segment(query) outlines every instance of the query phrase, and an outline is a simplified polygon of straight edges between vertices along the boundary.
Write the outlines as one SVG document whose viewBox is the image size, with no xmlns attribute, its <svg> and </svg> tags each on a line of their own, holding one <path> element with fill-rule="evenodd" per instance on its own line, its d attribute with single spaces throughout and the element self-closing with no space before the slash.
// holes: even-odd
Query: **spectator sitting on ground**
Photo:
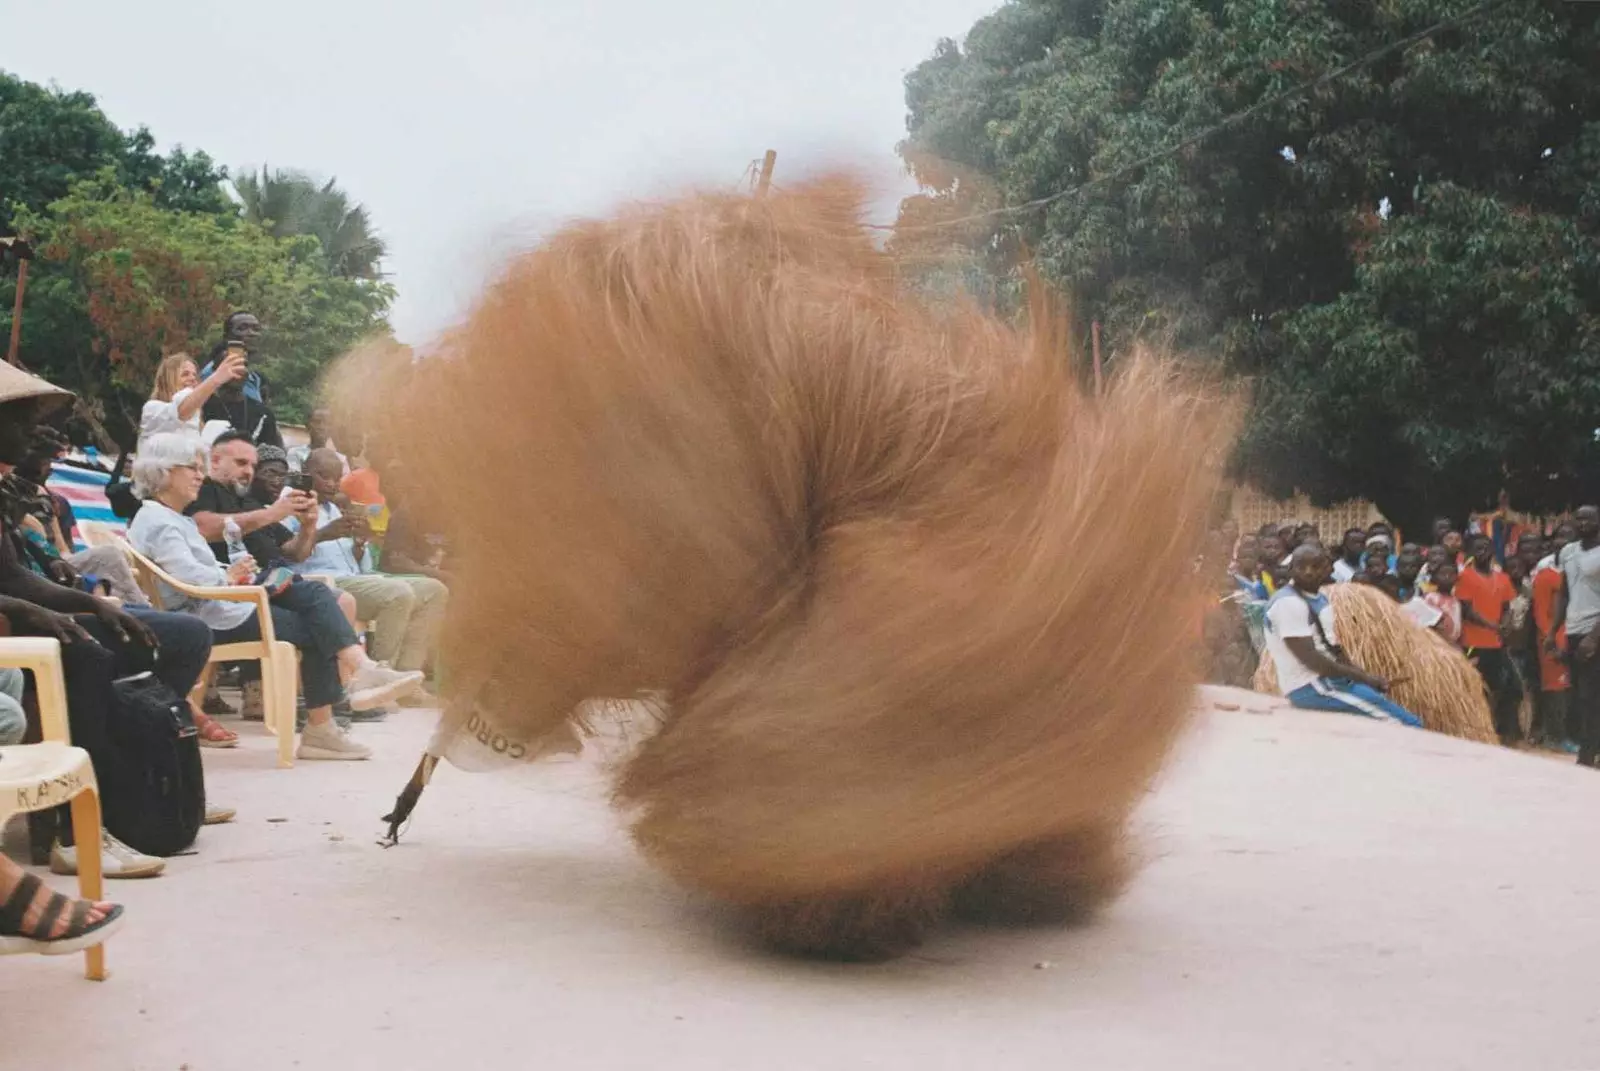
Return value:
<svg viewBox="0 0 1600 1071">
<path fill-rule="evenodd" d="M 228 355 L 202 382 L 193 361 L 186 353 L 177 353 L 164 358 L 157 370 L 150 398 L 145 403 L 141 414 L 139 444 L 153 434 L 190 432 L 198 435 L 201 430 L 202 410 L 216 392 L 228 384 L 235 384 L 247 374 L 246 360 L 242 354 Z"/>
<path fill-rule="evenodd" d="M 333 720 L 332 707 L 347 685 L 351 707 L 362 711 L 412 692 L 423 681 L 420 673 L 404 673 L 379 665 L 367 656 L 331 590 L 320 583 L 294 578 L 271 595 L 272 622 L 278 639 L 293 644 L 301 653 L 301 680 L 309 715 L 298 750 L 300 759 L 366 759 L 371 751 L 349 739 Z M 136 489 L 145 502 L 128 533 L 133 544 L 175 578 L 195 585 L 218 586 L 253 583 L 257 577 L 257 564 L 247 556 L 224 569 L 186 511 L 195 501 L 203 485 L 204 454 L 194 440 L 185 436 L 155 436 L 133 466 Z M 216 643 L 246 642 L 260 638 L 260 622 L 253 604 L 191 599 L 169 590 L 162 601 L 197 615 L 211 627 Z"/>
<path fill-rule="evenodd" d="M 328 448 L 311 452 L 306 466 L 319 501 L 315 549 L 295 570 L 299 572 L 331 576 L 340 589 L 355 597 L 359 617 L 374 624 L 376 632 L 371 651 L 374 658 L 397 669 L 421 671 L 429 664 L 448 600 L 448 590 L 440 580 L 421 575 L 376 574 L 370 564 L 371 533 L 363 506 L 345 503 L 339 489 L 341 470 L 338 455 Z M 293 517 L 288 523 L 294 527 L 301 522 Z"/>
<path fill-rule="evenodd" d="M 1388 682 L 1349 663 L 1337 645 L 1335 624 L 1328 599 L 1319 592 L 1330 575 L 1331 561 L 1323 548 L 1309 544 L 1296 549 L 1292 557 L 1290 584 L 1275 595 L 1266 610 L 1265 641 L 1273 660 L 1281 693 L 1297 708 L 1345 712 L 1421 726 L 1421 719 L 1386 697 Z"/>
<path fill-rule="evenodd" d="M 1346 530 L 1343 537 L 1340 557 L 1332 564 L 1332 580 L 1337 583 L 1345 583 L 1354 581 L 1362 571 L 1367 534 L 1363 528 L 1353 527 Z"/>
<path fill-rule="evenodd" d="M 276 418 L 270 407 L 271 400 L 267 381 L 259 370 L 248 367 L 248 362 L 254 359 L 262 329 L 254 314 L 240 311 L 229 315 L 224 323 L 223 340 L 213 348 L 210 361 L 200 375 L 210 378 L 213 369 L 221 368 L 231 355 L 247 361 L 247 370 L 243 377 L 223 384 L 201 408 L 204 421 L 223 421 L 255 444 L 282 447 L 283 442 Z"/>
</svg>

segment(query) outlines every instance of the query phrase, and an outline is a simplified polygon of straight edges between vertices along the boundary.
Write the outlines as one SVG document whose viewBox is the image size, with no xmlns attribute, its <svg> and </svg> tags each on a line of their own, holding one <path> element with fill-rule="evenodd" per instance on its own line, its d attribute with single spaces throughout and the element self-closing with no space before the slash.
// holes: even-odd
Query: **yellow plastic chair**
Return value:
<svg viewBox="0 0 1600 1071">
<path fill-rule="evenodd" d="M 0 828 L 15 813 L 43 811 L 70 801 L 73 832 L 78 851 L 79 897 L 93 902 L 104 899 L 100 851 L 102 822 L 97 783 L 88 752 L 70 745 L 66 699 L 59 642 L 55 639 L 0 637 L 0 667 L 31 671 L 34 677 L 41 725 L 41 743 L 0 747 Z M 86 978 L 103 982 L 108 976 L 103 942 L 85 950 Z"/>
<path fill-rule="evenodd" d="M 118 538 L 116 542 L 126 555 L 139 585 L 154 606 L 162 606 L 162 585 L 191 598 L 206 600 L 254 603 L 260 624 L 260 640 L 213 645 L 209 663 L 255 660 L 261 664 L 264 722 L 277 737 L 278 764 L 281 769 L 293 766 L 296 705 L 299 684 L 298 653 L 291 643 L 276 640 L 267 590 L 259 586 L 196 586 L 177 580 L 141 554 L 125 540 Z M 198 703 L 202 700 L 211 675 L 209 665 L 189 697 Z"/>
</svg>

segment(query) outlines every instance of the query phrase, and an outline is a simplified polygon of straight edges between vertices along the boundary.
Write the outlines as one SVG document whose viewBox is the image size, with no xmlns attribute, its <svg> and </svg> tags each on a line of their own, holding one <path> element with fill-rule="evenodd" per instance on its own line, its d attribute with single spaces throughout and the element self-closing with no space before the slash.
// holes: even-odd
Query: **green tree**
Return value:
<svg viewBox="0 0 1600 1071">
<path fill-rule="evenodd" d="M 101 112 L 92 94 L 41 87 L 0 71 L 0 233 L 10 233 L 17 205 L 36 212 L 67 194 L 74 183 L 97 175 L 105 166 L 115 168 L 121 184 L 152 193 L 159 206 L 235 216 L 237 209 L 222 186 L 227 173 L 202 152 L 188 154 L 180 146 L 166 157 L 154 151 L 154 137 L 143 127 L 124 134 Z"/>
<path fill-rule="evenodd" d="M 374 231 L 366 208 L 352 202 L 332 179 L 320 184 L 303 172 L 292 170 L 271 171 L 264 165 L 259 175 L 251 171 L 240 174 L 233 182 L 242 203 L 244 217 L 278 236 L 309 235 L 318 238 L 332 270 L 343 277 L 373 280 L 381 278 L 380 262 L 386 251 L 385 243 Z"/>
<path fill-rule="evenodd" d="M 1111 361 L 1139 336 L 1154 337 L 1250 378 L 1258 388 L 1236 459 L 1239 472 L 1268 491 L 1304 490 L 1320 501 L 1364 494 L 1404 524 L 1489 503 L 1504 485 L 1527 507 L 1557 507 L 1600 490 L 1586 486 L 1600 409 L 1593 387 L 1600 304 L 1595 274 L 1600 223 L 1600 24 L 1593 6 L 1546 0 L 1505 0 L 1480 12 L 1472 0 L 1014 0 L 974 26 L 962 47 L 948 41 L 907 77 L 908 138 L 901 148 L 926 191 L 903 208 L 900 241 L 917 235 L 909 214 L 961 197 L 961 173 L 985 176 L 998 204 L 1014 205 L 1072 190 L 1039 208 L 962 224 L 993 277 L 1011 279 L 1024 249 L 1047 277 L 1071 291 L 1081 313 L 1103 320 Z M 1338 69 L 1440 21 L 1473 13 L 1441 31 L 1340 74 Z"/>
<path fill-rule="evenodd" d="M 187 349 L 201 363 L 228 310 L 249 307 L 270 327 L 260 356 L 262 368 L 275 384 L 275 406 L 286 421 L 305 419 L 320 367 L 367 335 L 388 330 L 384 315 L 394 293 L 386 284 L 346 279 L 331 273 L 318 241 L 308 237 L 279 239 L 253 224 L 207 212 L 176 211 L 158 206 L 154 194 L 126 189 L 112 167 L 81 183 L 42 212 L 19 211 L 14 222 L 39 248 L 43 279 L 42 294 L 30 286 L 21 349 L 33 368 L 80 394 L 82 415 L 103 442 L 130 442 L 157 363 L 165 354 Z"/>
</svg>

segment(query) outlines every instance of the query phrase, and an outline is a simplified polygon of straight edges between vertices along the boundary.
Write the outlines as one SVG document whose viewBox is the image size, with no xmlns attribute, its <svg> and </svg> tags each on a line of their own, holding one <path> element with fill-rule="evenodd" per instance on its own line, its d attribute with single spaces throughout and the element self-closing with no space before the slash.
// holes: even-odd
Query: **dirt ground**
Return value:
<svg viewBox="0 0 1600 1071">
<path fill-rule="evenodd" d="M 268 739 L 253 732 L 237 752 L 207 752 L 211 796 L 241 808 L 237 824 L 204 830 L 195 854 L 175 859 L 162 879 L 113 884 L 132 921 L 108 949 L 113 978 L 101 985 L 81 979 L 81 958 L 0 960 L 0 1067 L 119 1071 L 279 1071 L 290 1068 L 694 1068 L 1272 1068 L 1572 1068 L 1600 1066 L 1600 849 L 1600 777 L 1566 764 L 1355 718 L 1290 712 L 1264 697 L 1213 690 L 1209 699 L 1240 709 L 1206 711 L 1138 818 L 1142 875 L 1108 914 L 1087 927 L 1016 932 L 953 931 L 893 965 L 848 968 L 778 959 L 746 946 L 716 913 L 673 887 L 639 860 L 606 803 L 602 763 L 594 757 L 481 776 L 441 768 L 400 847 L 378 848 L 379 822 L 428 739 L 432 715 L 412 710 L 358 731 L 379 753 L 373 762 L 274 769 Z M 7 847 L 24 848 L 15 823 Z"/>
</svg>

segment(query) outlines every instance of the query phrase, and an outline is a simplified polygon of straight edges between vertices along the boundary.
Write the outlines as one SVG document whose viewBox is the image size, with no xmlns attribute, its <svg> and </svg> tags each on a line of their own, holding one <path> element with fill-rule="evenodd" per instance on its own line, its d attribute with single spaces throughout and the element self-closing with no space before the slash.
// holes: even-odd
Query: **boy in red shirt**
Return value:
<svg viewBox="0 0 1600 1071">
<path fill-rule="evenodd" d="M 1495 568 L 1493 540 L 1481 533 L 1471 540 L 1471 564 L 1462 571 L 1454 590 L 1462 611 L 1462 645 L 1482 676 L 1490 695 L 1495 727 L 1502 743 L 1510 747 L 1521 739 L 1519 714 L 1521 691 L 1514 669 L 1504 649 L 1503 634 L 1509 628 L 1511 605 L 1517 594 L 1509 576 Z"/>
</svg>

